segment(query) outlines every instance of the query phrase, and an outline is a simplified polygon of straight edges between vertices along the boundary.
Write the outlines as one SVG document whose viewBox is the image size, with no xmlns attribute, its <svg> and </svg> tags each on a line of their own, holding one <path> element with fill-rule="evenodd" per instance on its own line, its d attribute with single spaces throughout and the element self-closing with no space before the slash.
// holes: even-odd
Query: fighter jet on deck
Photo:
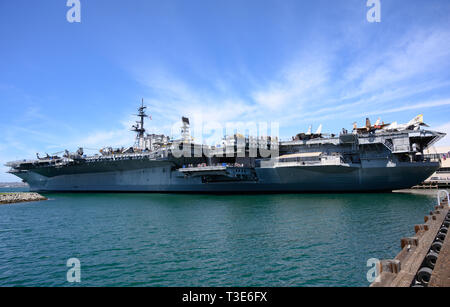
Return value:
<svg viewBox="0 0 450 307">
<path fill-rule="evenodd" d="M 379 132 L 388 131 L 414 130 L 418 130 L 420 126 L 424 126 L 429 127 L 428 125 L 423 122 L 423 116 L 424 115 L 420 114 L 405 124 L 400 124 L 400 125 L 396 122 L 391 123 L 386 125 L 383 121 L 380 125 L 380 119 L 378 119 L 374 125 L 371 125 L 370 119 L 366 117 L 366 125 L 363 127 L 357 127 L 356 121 L 353 125 L 353 131 L 359 134 L 374 132 L 379 133 Z"/>
<path fill-rule="evenodd" d="M 300 133 L 295 136 L 294 140 L 308 140 L 312 139 L 321 138 L 323 137 L 322 130 L 322 125 L 321 123 L 315 133 L 312 133 L 312 125 L 310 125 L 307 132 L 305 133 Z"/>
<path fill-rule="evenodd" d="M 400 124 L 400 125 L 396 122 L 394 122 L 390 124 L 383 128 L 383 130 L 387 131 L 391 131 L 412 130 L 416 130 L 420 129 L 420 126 L 430 127 L 428 125 L 424 123 L 423 118 L 423 114 L 420 114 L 414 118 L 407 123 L 405 124 Z"/>
<path fill-rule="evenodd" d="M 354 124 L 353 122 L 353 131 L 357 133 L 367 133 L 382 129 L 390 125 L 383 122 L 380 125 L 380 118 L 378 118 L 378 119 L 374 125 L 371 125 L 370 119 L 368 118 L 366 118 L 366 125 L 363 127 L 357 127 L 356 121 Z"/>
</svg>

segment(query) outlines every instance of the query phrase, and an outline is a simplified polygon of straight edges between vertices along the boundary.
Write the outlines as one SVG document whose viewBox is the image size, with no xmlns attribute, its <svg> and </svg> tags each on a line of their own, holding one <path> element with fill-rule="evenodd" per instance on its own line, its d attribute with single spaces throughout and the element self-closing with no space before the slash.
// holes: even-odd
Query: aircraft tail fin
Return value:
<svg viewBox="0 0 450 307">
<path fill-rule="evenodd" d="M 420 114 L 418 115 L 414 118 L 408 122 L 408 125 L 412 125 L 421 124 L 425 123 L 423 121 L 423 114 Z"/>
<path fill-rule="evenodd" d="M 322 125 L 321 123 L 315 133 L 315 134 L 319 134 L 317 135 L 321 134 L 322 129 Z"/>
</svg>

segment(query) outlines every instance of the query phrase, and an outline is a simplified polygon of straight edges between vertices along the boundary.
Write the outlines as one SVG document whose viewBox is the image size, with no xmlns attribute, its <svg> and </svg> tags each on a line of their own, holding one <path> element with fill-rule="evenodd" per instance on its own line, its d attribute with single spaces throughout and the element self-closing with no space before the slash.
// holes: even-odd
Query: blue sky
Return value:
<svg viewBox="0 0 450 307">
<path fill-rule="evenodd" d="M 108 145 L 127 145 L 133 143 L 133 134 L 128 130 L 137 106 L 143 96 L 152 116 L 150 131 L 171 134 L 171 127 L 183 115 L 191 117 L 193 121 L 207 120 L 221 122 L 276 121 L 280 123 L 280 135 L 287 138 L 313 124 L 313 129 L 322 123 L 324 132 L 339 132 L 342 127 L 350 129 L 355 120 L 362 126 L 367 115 L 374 121 L 379 117 L 386 122 L 405 122 L 422 112 L 425 120 L 435 130 L 450 132 L 450 3 L 446 0 L 381 0 L 381 23 L 369 23 L 366 19 L 366 0 L 273 1 L 261 0 L 187 0 L 169 1 L 129 0 L 81 0 L 81 23 L 69 23 L 66 19 L 66 0 L 36 1 L 14 0 L 0 0 L 0 165 L 10 160 L 34 157 L 36 152 L 54 153 L 66 149 L 74 150 L 79 146 L 98 148 Z M 0 166 L 0 181 L 12 181 L 16 178 L 5 173 L 6 167 Z"/>
</svg>

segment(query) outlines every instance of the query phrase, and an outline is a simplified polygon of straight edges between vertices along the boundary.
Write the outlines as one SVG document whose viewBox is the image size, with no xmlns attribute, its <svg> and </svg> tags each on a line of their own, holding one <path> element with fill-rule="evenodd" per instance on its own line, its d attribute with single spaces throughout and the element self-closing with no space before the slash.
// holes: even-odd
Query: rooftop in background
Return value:
<svg viewBox="0 0 450 307">
<path fill-rule="evenodd" d="M 446 172 L 447 172 L 447 168 L 450 168 L 450 146 L 433 146 L 424 151 L 424 154 L 438 154 L 446 157 L 441 159 L 441 171 L 445 170 L 443 169 L 444 167 Z M 436 173 L 435 173 L 429 178 L 433 177 L 437 177 Z"/>
<path fill-rule="evenodd" d="M 450 146 L 433 146 L 425 150 L 424 151 L 425 154 L 445 154 L 450 152 Z"/>
</svg>

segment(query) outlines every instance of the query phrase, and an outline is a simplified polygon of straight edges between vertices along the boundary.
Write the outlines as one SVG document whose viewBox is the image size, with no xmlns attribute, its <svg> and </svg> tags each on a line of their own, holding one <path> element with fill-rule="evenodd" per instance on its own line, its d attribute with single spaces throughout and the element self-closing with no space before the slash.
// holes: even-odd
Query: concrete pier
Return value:
<svg viewBox="0 0 450 307">
<path fill-rule="evenodd" d="M 47 198 L 37 193 L 31 192 L 13 192 L 9 193 L 0 193 L 0 204 L 7 204 L 23 202 L 25 202 L 47 200 Z"/>
<path fill-rule="evenodd" d="M 424 217 L 424 224 L 414 225 L 415 235 L 411 237 L 402 238 L 400 242 L 402 250 L 394 259 L 386 260 L 381 260 L 378 266 L 378 276 L 375 281 L 371 284 L 371 287 L 446 287 L 450 286 L 450 239 L 447 233 L 450 223 L 450 214 L 448 198 L 445 198 L 434 210 Z"/>
</svg>

